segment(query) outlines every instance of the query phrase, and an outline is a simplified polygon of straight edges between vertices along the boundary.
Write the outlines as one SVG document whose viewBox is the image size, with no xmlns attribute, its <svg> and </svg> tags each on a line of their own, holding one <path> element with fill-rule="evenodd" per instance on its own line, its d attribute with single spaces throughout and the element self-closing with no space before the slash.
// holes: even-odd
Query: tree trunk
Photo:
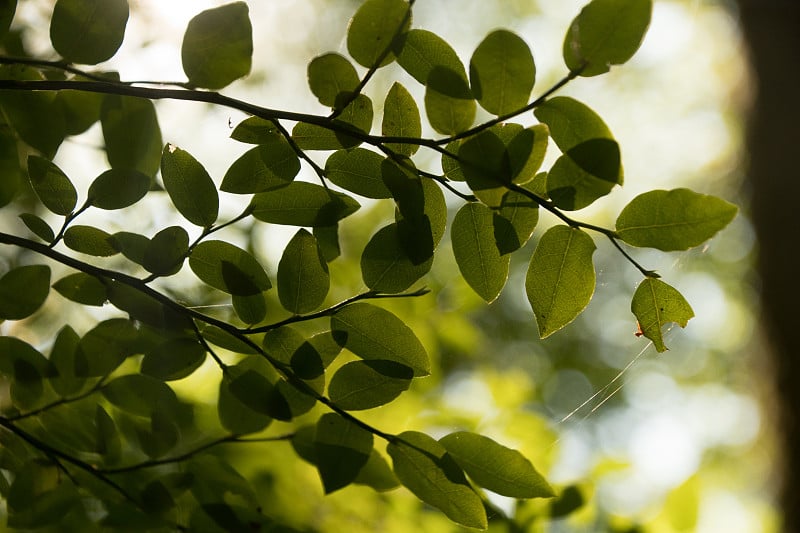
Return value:
<svg viewBox="0 0 800 533">
<path fill-rule="evenodd" d="M 750 157 L 749 178 L 752 191 L 752 214 L 759 242 L 758 268 L 760 273 L 763 329 L 771 343 L 776 392 L 780 409 L 779 418 L 783 459 L 780 472 L 782 477 L 781 502 L 785 533 L 800 532 L 800 353 L 795 335 L 800 334 L 800 282 L 800 172 L 800 2 L 792 0 L 739 0 L 742 28 L 749 47 L 757 94 L 750 116 L 748 143 Z"/>
</svg>

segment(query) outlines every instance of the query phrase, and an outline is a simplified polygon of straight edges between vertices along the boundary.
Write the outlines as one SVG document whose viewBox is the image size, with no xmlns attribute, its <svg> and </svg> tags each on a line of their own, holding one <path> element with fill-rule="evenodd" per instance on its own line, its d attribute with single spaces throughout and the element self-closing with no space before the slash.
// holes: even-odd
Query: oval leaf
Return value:
<svg viewBox="0 0 800 533">
<path fill-rule="evenodd" d="M 496 30 L 491 33 L 479 44 L 470 61 L 470 80 L 473 94 L 483 108 L 494 115 L 503 115 L 518 110 L 527 104 L 534 84 L 536 71 L 533 57 L 527 44 L 518 35 L 506 30 Z"/>
<path fill-rule="evenodd" d="M 524 246 L 531 237 L 538 222 L 539 214 L 538 203 L 518 191 L 508 191 L 503 197 L 500 208 L 493 213 L 493 231 L 498 251 L 502 255 L 510 253 Z"/>
<path fill-rule="evenodd" d="M 122 43 L 129 14 L 128 0 L 57 0 L 51 19 L 50 36 L 54 49 L 68 62 L 93 65 L 111 58 L 116 52 Z"/>
<path fill-rule="evenodd" d="M 691 307 L 680 292 L 662 281 L 652 278 L 646 278 L 639 286 L 634 294 L 631 305 L 631 310 L 637 318 L 642 334 L 653 342 L 658 352 L 663 352 L 668 350 L 663 341 L 662 328 L 667 323 L 676 323 L 684 329 L 690 319 L 694 317 L 694 313 Z"/>
<path fill-rule="evenodd" d="M 537 320 L 540 337 L 545 338 L 574 320 L 589 303 L 595 288 L 595 274 L 592 256 L 596 247 L 591 237 L 581 230 L 559 225 L 548 230 L 542 237 L 531 259 L 526 278 L 526 293 Z"/>
<path fill-rule="evenodd" d="M 55 233 L 48 223 L 40 217 L 34 214 L 24 213 L 19 215 L 20 218 L 29 230 L 45 242 L 50 243 L 55 239 Z"/>
<path fill-rule="evenodd" d="M 170 226 L 158 232 L 149 242 L 144 252 L 142 264 L 149 272 L 161 276 L 170 276 L 178 272 L 183 265 L 183 261 L 188 253 L 189 236 L 185 229 L 179 226 Z"/>
<path fill-rule="evenodd" d="M 174 413 L 178 405 L 178 400 L 174 391 L 163 382 L 154 378 L 140 374 L 123 375 L 108 382 L 102 390 L 103 396 L 112 404 L 122 410 L 135 415 L 149 417 L 155 412 Z"/>
<path fill-rule="evenodd" d="M 328 53 L 313 59 L 309 64 L 307 71 L 309 86 L 312 92 L 324 106 L 335 108 L 350 98 L 360 82 L 357 72 L 351 63 L 344 57 L 335 53 Z"/>
<path fill-rule="evenodd" d="M 211 226 L 217 219 L 219 206 L 219 199 L 215 185 L 205 169 L 196 159 L 187 152 L 171 144 L 167 144 L 162 153 L 161 168 L 164 185 L 173 203 L 177 209 L 187 220 L 196 225 L 207 228 Z"/>
<path fill-rule="evenodd" d="M 255 218 L 264 222 L 287 225 L 312 227 L 332 225 L 356 211 L 360 206 L 355 200 L 344 194 L 328 190 L 319 185 L 305 182 L 294 182 L 289 185 L 276 190 L 264 192 L 255 195 L 251 203 L 252 213 Z"/>
<path fill-rule="evenodd" d="M 358 410 L 369 409 L 389 403 L 396 398 L 409 387 L 413 376 L 413 370 L 407 366 L 392 361 L 378 360 L 356 361 L 345 364 L 332 377 L 328 389 L 330 399 L 339 407 L 346 410 Z"/>
<path fill-rule="evenodd" d="M 317 422 L 313 445 L 315 462 L 326 494 L 347 486 L 354 481 L 368 460 L 373 448 L 373 437 L 371 433 L 336 413 L 324 413 Z"/>
<path fill-rule="evenodd" d="M 278 295 L 282 306 L 289 311 L 296 314 L 308 313 L 319 307 L 324 301 L 330 287 L 330 277 L 327 265 L 320 251 L 314 236 L 305 229 L 300 229 L 286 246 L 278 267 L 277 280 Z"/>
<path fill-rule="evenodd" d="M 655 190 L 644 193 L 636 197 L 623 209 L 616 221 L 616 232 L 620 239 L 634 246 L 655 248 L 665 251 L 685 250 L 705 242 L 730 223 L 737 214 L 738 208 L 729 202 L 713 196 L 700 194 L 684 188 L 670 190 Z"/>
<path fill-rule="evenodd" d="M 183 70 L 192 85 L 214 90 L 223 88 L 235 80 L 247 75 L 250 71 L 253 51 L 252 28 L 249 17 L 249 9 L 246 3 L 240 1 L 203 11 L 190 20 L 184 35 L 181 52 Z"/>
<path fill-rule="evenodd" d="M 416 377 L 428 375 L 430 371 L 430 364 L 427 353 L 413 331 L 395 315 L 383 309 L 367 303 L 355 303 L 346 306 L 336 312 L 331 318 L 331 328 L 336 342 L 356 355 L 367 360 L 389 360 L 412 368 Z"/>
<path fill-rule="evenodd" d="M 509 255 L 501 255 L 496 243 L 493 222 L 494 215 L 488 207 L 477 203 L 467 203 L 457 212 L 451 227 L 451 236 L 453 252 L 461 274 L 476 293 L 489 303 L 498 297 L 508 278 L 510 259 Z"/>
<path fill-rule="evenodd" d="M 69 179 L 57 165 L 42 157 L 30 155 L 28 159 L 28 170 L 31 184 L 36 194 L 44 206 L 55 214 L 64 215 L 70 214 L 77 204 L 77 192 Z"/>
<path fill-rule="evenodd" d="M 594 76 L 608 72 L 611 66 L 622 64 L 629 60 L 639 48 L 649 25 L 652 11 L 652 0 L 591 0 L 573 21 L 566 35 L 563 47 L 563 57 L 568 68 L 573 72 L 580 71 L 580 76 Z"/>
<path fill-rule="evenodd" d="M 271 284 L 263 267 L 250 253 L 224 241 L 208 240 L 202 242 L 195 247 L 189 257 L 189 266 L 198 278 L 209 285 L 225 292 L 232 294 L 244 296 L 256 295 L 271 288 Z"/>
<path fill-rule="evenodd" d="M 361 65 L 368 68 L 376 68 L 391 63 L 394 59 L 394 55 L 387 51 L 398 37 L 407 30 L 411 22 L 410 4 L 403 0 L 366 0 L 356 12 L 350 22 L 347 38 L 347 49 L 351 56 Z"/>
<path fill-rule="evenodd" d="M 111 242 L 112 236 L 100 229 L 92 226 L 80 225 L 74 225 L 67 228 L 64 234 L 64 243 L 71 249 L 84 254 L 100 257 L 109 257 L 119 253 L 116 247 L 113 246 Z"/>
<path fill-rule="evenodd" d="M 364 197 L 376 199 L 390 198 L 391 194 L 381 178 L 381 166 L 385 158 L 375 152 L 361 148 L 353 148 L 346 150 L 340 150 L 331 155 L 327 160 L 325 166 L 326 177 L 333 183 L 347 190 Z"/>
<path fill-rule="evenodd" d="M 389 137 L 399 137 L 420 138 L 422 131 L 419 110 L 414 98 L 400 83 L 395 82 L 389 90 L 384 103 L 382 123 L 382 135 Z M 386 147 L 406 157 L 412 156 L 419 148 L 419 144 L 386 143 Z"/>
<path fill-rule="evenodd" d="M 565 153 L 575 146 L 591 139 L 613 139 L 613 135 L 601 117 L 586 105 L 572 98 L 564 96 L 559 96 L 547 100 L 535 108 L 534 113 L 537 119 L 548 126 L 551 137 L 561 151 Z"/>
<path fill-rule="evenodd" d="M 107 300 L 107 292 L 106 285 L 98 278 L 82 272 L 79 272 L 65 276 L 52 285 L 56 291 L 64 297 L 72 301 L 86 305 L 97 306 L 102 306 Z"/>
<path fill-rule="evenodd" d="M 50 285 L 50 268 L 45 265 L 31 265 L 14 268 L 5 273 L 0 279 L 0 319 L 9 320 L 20 320 L 33 314 L 43 305 L 49 293 Z"/>
<path fill-rule="evenodd" d="M 206 351 L 203 345 L 193 338 L 175 338 L 167 341 L 156 346 L 144 355 L 141 365 L 141 373 L 165 381 L 181 379 L 190 375 L 202 364 L 205 359 Z"/>
<path fill-rule="evenodd" d="M 300 149 L 307 150 L 337 150 L 343 148 L 349 148 L 357 146 L 363 141 L 358 138 L 370 132 L 373 120 L 373 109 L 372 102 L 369 97 L 359 93 L 353 101 L 349 103 L 335 119 L 331 121 L 331 127 L 325 127 L 320 125 L 301 122 L 297 123 L 292 131 L 292 138 Z M 347 132 L 355 133 L 357 135 L 351 135 Z"/>
<path fill-rule="evenodd" d="M 363 250 L 360 263 L 363 281 L 370 289 L 385 293 L 395 294 L 404 291 L 430 271 L 433 263 L 432 255 L 428 260 L 421 263 L 415 263 L 409 256 L 408 252 L 401 242 L 397 223 L 392 223 L 382 228 L 374 234 Z"/>
<path fill-rule="evenodd" d="M 429 436 L 420 432 L 406 431 L 399 435 L 388 444 L 387 451 L 392 458 L 394 471 L 402 483 L 421 500 L 439 509 L 452 520 L 468 527 L 484 529 L 488 527 L 486 514 L 482 501 L 469 485 L 461 468 L 447 452 L 446 448 Z"/>
<path fill-rule="evenodd" d="M 285 186 L 291 182 L 300 170 L 300 163 L 297 155 L 287 141 L 281 136 L 272 136 L 258 146 L 246 152 L 232 164 L 226 173 L 220 186 L 220 190 L 227 192 L 239 194 L 257 193 Z"/>
<path fill-rule="evenodd" d="M 122 170 L 136 170 L 151 178 L 155 176 L 159 168 L 163 146 L 161 133 L 153 102 L 147 99 L 107 94 L 104 98 L 101 110 L 101 122 L 107 157 L 112 168 Z"/>
<path fill-rule="evenodd" d="M 104 172 L 93 181 L 88 190 L 88 201 L 94 206 L 106 210 L 114 210 L 123 208 L 133 205 L 145 196 L 150 187 L 151 181 L 149 177 L 135 170 L 130 169 L 124 170 L 112 169 Z"/>
<path fill-rule="evenodd" d="M 75 375 L 83 377 L 94 377 L 107 375 L 115 369 L 130 355 L 136 352 L 135 344 L 138 338 L 138 331 L 130 320 L 117 318 L 101 322 L 81 338 L 75 358 Z"/>
<path fill-rule="evenodd" d="M 240 142 L 250 144 L 266 144 L 272 141 L 277 137 L 283 137 L 273 121 L 254 116 L 246 119 L 238 124 L 231 134 L 231 138 Z"/>
<path fill-rule="evenodd" d="M 272 422 L 272 417 L 250 407 L 248 401 L 242 401 L 231 389 L 232 381 L 244 374 L 257 359 L 249 358 L 236 365 L 228 367 L 228 374 L 224 375 L 219 387 L 219 399 L 217 403 L 217 410 L 220 421 L 225 428 L 235 434 L 244 434 L 257 432 L 267 427 Z M 254 363 L 260 365 L 266 364 L 264 360 Z"/>
<path fill-rule="evenodd" d="M 438 440 L 453 458 L 472 480 L 480 486 L 499 494 L 510 497 L 520 498 L 553 497 L 555 493 L 545 479 L 521 453 L 501 445 L 487 437 L 469 432 L 461 431 L 448 435 Z"/>
</svg>

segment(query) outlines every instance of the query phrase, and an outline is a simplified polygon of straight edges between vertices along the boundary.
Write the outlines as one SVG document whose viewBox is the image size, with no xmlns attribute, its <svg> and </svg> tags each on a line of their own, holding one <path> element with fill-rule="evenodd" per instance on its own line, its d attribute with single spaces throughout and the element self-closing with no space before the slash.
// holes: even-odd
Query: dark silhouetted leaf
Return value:
<svg viewBox="0 0 800 533">
<path fill-rule="evenodd" d="M 64 234 L 64 243 L 71 249 L 84 254 L 100 257 L 107 257 L 115 255 L 120 252 L 111 244 L 111 235 L 100 229 L 92 226 L 80 225 L 73 225 L 68 227 Z"/>
<path fill-rule="evenodd" d="M 164 185 L 173 203 L 179 212 L 190 222 L 201 227 L 210 227 L 217 219 L 219 207 L 219 200 L 216 187 L 205 169 L 196 159 L 187 152 L 173 145 L 168 144 L 164 148 L 161 161 L 161 169 Z"/>
<path fill-rule="evenodd" d="M 287 141 L 281 136 L 272 136 L 259 146 L 248 151 L 235 161 L 227 171 L 220 186 L 220 190 L 231 193 L 244 194 L 261 192 L 282 187 L 292 182 L 300 169 L 299 159 Z"/>
<path fill-rule="evenodd" d="M 101 322 L 83 336 L 79 343 L 75 358 L 75 375 L 81 377 L 94 377 L 107 375 L 118 367 L 129 356 L 136 353 L 136 342 L 138 338 L 138 332 L 132 322 L 126 319 L 116 318 Z"/>
<path fill-rule="evenodd" d="M 382 228 L 372 237 L 363 250 L 360 263 L 363 281 L 370 289 L 386 293 L 399 293 L 407 289 L 431 270 L 432 258 L 422 263 L 415 264 L 408 255 L 400 240 L 397 223 L 392 223 Z"/>
<path fill-rule="evenodd" d="M 102 390 L 103 396 L 116 407 L 129 413 L 140 416 L 150 417 L 156 412 L 163 414 L 175 413 L 178 403 L 177 397 L 172 389 L 163 382 L 154 378 L 140 374 L 131 374 L 118 377 L 110 381 Z"/>
<path fill-rule="evenodd" d="M 65 276 L 53 284 L 53 288 L 64 297 L 72 301 L 86 305 L 97 306 L 102 306 L 107 300 L 107 291 L 106 286 L 101 280 L 94 276 L 82 272 L 78 272 Z"/>
<path fill-rule="evenodd" d="M 31 315 L 41 307 L 49 294 L 50 284 L 50 268 L 45 265 L 29 265 L 15 268 L 5 273 L 0 279 L 0 319 L 15 320 L 20 320 Z"/>
<path fill-rule="evenodd" d="M 373 119 L 373 108 L 371 100 L 363 94 L 359 94 L 352 102 L 347 105 L 332 123 L 338 127 L 334 129 L 314 124 L 300 122 L 296 124 L 292 131 L 292 137 L 300 149 L 307 150 L 335 150 L 357 146 L 362 142 L 358 137 L 369 132 L 371 128 Z M 357 135 L 351 135 L 347 133 L 352 131 Z"/>
<path fill-rule="evenodd" d="M 140 265 L 144 263 L 144 256 L 150 244 L 150 239 L 143 235 L 129 232 L 117 232 L 109 237 L 108 243 L 116 250 L 124 255 L 128 259 Z"/>
<path fill-rule="evenodd" d="M 237 390 L 235 394 L 231 389 L 232 383 L 247 372 L 256 372 L 253 367 L 258 368 L 263 371 L 267 362 L 258 356 L 253 356 L 236 365 L 228 367 L 228 375 L 224 376 L 220 384 L 219 395 L 217 406 L 218 415 L 223 426 L 233 433 L 242 434 L 256 432 L 266 427 L 271 423 L 272 417 L 264 413 L 257 393 L 262 391 L 252 391 L 257 399 L 250 401 L 249 395 Z M 244 378 L 246 380 L 270 383 L 262 374 L 261 378 Z M 255 408 L 249 404 L 256 401 Z M 241 387 L 241 381 L 236 387 Z M 238 396 L 244 395 L 243 399 Z"/>
<path fill-rule="evenodd" d="M 304 229 L 300 229 L 286 246 L 278 267 L 277 280 L 278 295 L 282 306 L 289 311 L 295 314 L 301 314 L 310 312 L 318 308 L 324 301 L 330 287 L 330 277 L 327 265 L 312 234 Z"/>
<path fill-rule="evenodd" d="M 246 119 L 238 124 L 231 134 L 231 138 L 243 143 L 254 144 L 267 144 L 274 141 L 275 137 L 281 137 L 282 135 L 276 126 L 272 121 L 254 116 Z"/>
<path fill-rule="evenodd" d="M 55 239 L 55 233 L 48 223 L 36 215 L 28 213 L 24 213 L 19 215 L 20 218 L 29 230 L 45 242 L 50 243 Z"/>
<path fill-rule="evenodd" d="M 150 100 L 139 98 L 107 94 L 104 99 L 101 111 L 101 122 L 108 160 L 112 168 L 120 170 L 136 170 L 150 177 L 154 177 L 159 168 L 163 143 L 154 105 Z"/>
<path fill-rule="evenodd" d="M 203 345 L 193 338 L 176 338 L 165 342 L 156 346 L 145 354 L 141 364 L 141 373 L 165 381 L 181 379 L 192 374 L 205 360 L 206 351 Z"/>
<path fill-rule="evenodd" d="M 135 170 L 128 169 L 124 170 L 111 169 L 101 174 L 93 181 L 88 190 L 88 198 L 93 206 L 107 210 L 114 210 L 123 208 L 133 205 L 146 195 L 150 187 L 151 181 L 149 177 Z"/>
<path fill-rule="evenodd" d="M 31 185 L 44 206 L 54 213 L 60 215 L 69 215 L 77 204 L 77 192 L 68 177 L 53 163 L 44 158 L 32 155 L 28 157 L 28 169 Z"/>
<path fill-rule="evenodd" d="M 169 276 L 175 274 L 181 269 L 184 259 L 188 253 L 189 237 L 185 229 L 179 226 L 170 226 L 158 232 L 149 242 L 144 252 L 142 265 L 151 273 L 162 276 Z"/>
<path fill-rule="evenodd" d="M 214 90 L 223 88 L 235 80 L 247 75 L 250 71 L 253 51 L 252 28 L 249 17 L 249 10 L 246 3 L 239 1 L 203 11 L 190 20 L 184 35 L 181 52 L 183 70 L 192 85 Z"/>
<path fill-rule="evenodd" d="M 318 419 L 314 440 L 314 449 L 315 461 L 326 495 L 353 482 L 357 477 L 359 472 L 367 462 L 371 453 L 373 444 L 373 437 L 371 433 L 347 419 L 336 413 L 325 413 Z"/>
<path fill-rule="evenodd" d="M 55 49 L 68 62 L 93 65 L 105 61 L 114 55 L 122 43 L 129 14 L 128 0 L 58 0 L 53 11 L 50 28 L 50 38 Z"/>
<path fill-rule="evenodd" d="M 232 304 L 235 312 L 242 322 L 249 325 L 257 324 L 265 318 L 267 309 L 265 300 L 263 294 L 259 293 L 253 294 L 232 294 Z"/>
<path fill-rule="evenodd" d="M 51 377 L 49 381 L 51 386 L 56 393 L 63 397 L 80 392 L 86 381 L 83 377 L 76 376 L 76 355 L 80 338 L 76 332 L 69 326 L 64 326 L 57 334 L 49 355 L 49 359 L 55 370 L 55 375 Z"/>
<path fill-rule="evenodd" d="M 256 295 L 271 288 L 271 284 L 264 269 L 256 259 L 246 251 L 224 241 L 212 240 L 206 240 L 196 246 L 189 257 L 189 266 L 198 278 L 209 285 L 225 292 L 243 296 Z"/>
<path fill-rule="evenodd" d="M 8 126 L 0 126 L 0 172 L 3 178 L 0 182 L 0 208 L 11 202 L 21 189 L 23 174 L 20 165 L 20 156 L 18 151 L 17 140 L 13 133 Z M 2 105 L 2 92 L 0 92 L 0 105 Z"/>
</svg>

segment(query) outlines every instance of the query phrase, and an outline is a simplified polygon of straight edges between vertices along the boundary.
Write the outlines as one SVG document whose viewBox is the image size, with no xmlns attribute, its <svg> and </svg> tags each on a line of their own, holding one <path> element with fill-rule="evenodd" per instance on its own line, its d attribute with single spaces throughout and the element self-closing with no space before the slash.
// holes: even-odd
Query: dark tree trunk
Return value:
<svg viewBox="0 0 800 533">
<path fill-rule="evenodd" d="M 785 533 L 800 532 L 800 348 L 797 343 L 800 338 L 800 164 L 800 0 L 739 0 L 742 28 L 749 47 L 757 93 L 750 117 L 748 143 L 750 158 L 749 177 L 752 194 L 752 213 L 759 241 L 758 267 L 761 279 L 762 311 L 764 330 L 770 341 L 774 363 L 776 394 L 780 408 L 779 421 L 783 450 L 781 502 Z"/>
</svg>

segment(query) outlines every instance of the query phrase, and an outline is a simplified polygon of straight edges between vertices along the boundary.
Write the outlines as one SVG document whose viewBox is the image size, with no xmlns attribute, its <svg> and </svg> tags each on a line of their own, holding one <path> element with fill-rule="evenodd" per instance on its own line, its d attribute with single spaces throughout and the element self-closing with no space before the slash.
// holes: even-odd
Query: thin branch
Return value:
<svg viewBox="0 0 800 533">
<path fill-rule="evenodd" d="M 42 413 L 57 407 L 79 401 L 100 391 L 105 387 L 105 377 L 99 381 L 91 388 L 81 394 L 74 396 L 65 398 L 61 398 L 37 409 L 28 412 L 7 417 L 7 420 L 13 422 L 36 416 Z"/>
</svg>

